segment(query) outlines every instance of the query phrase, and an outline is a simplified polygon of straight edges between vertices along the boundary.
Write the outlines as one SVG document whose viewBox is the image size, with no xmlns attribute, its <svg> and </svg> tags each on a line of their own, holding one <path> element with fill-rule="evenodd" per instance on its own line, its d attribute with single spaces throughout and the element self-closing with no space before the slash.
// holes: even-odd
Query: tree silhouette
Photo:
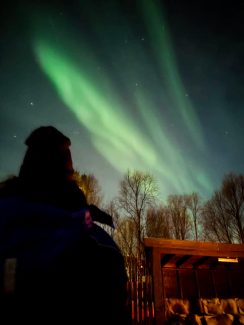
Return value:
<svg viewBox="0 0 244 325">
<path fill-rule="evenodd" d="M 120 183 L 119 194 L 117 201 L 121 212 L 124 216 L 124 217 L 129 218 L 133 222 L 136 233 L 136 257 L 140 266 L 142 260 L 144 257 L 144 246 L 143 242 L 145 233 L 146 215 L 147 209 L 155 203 L 155 199 L 157 195 L 158 191 L 154 178 L 150 174 L 135 170 L 136 171 L 131 171 L 129 169 Z"/>
<path fill-rule="evenodd" d="M 220 190 L 215 192 L 211 199 L 206 202 L 203 208 L 202 214 L 204 234 L 206 239 L 215 241 L 231 243 L 244 243 L 244 175 L 237 175 L 230 173 L 224 177 Z"/>
<path fill-rule="evenodd" d="M 172 238 L 172 230 L 171 226 L 169 222 L 170 215 L 169 214 L 169 209 L 165 206 L 161 205 L 158 207 L 152 207 L 148 209 L 146 219 L 146 233 L 148 237 L 168 238 Z"/>
<path fill-rule="evenodd" d="M 189 238 L 189 234 L 191 227 L 191 222 L 189 214 L 187 208 L 187 197 L 184 195 L 169 195 L 167 200 L 168 204 L 169 214 L 172 225 L 172 230 L 173 236 L 175 239 L 179 239 L 183 240 Z"/>
</svg>

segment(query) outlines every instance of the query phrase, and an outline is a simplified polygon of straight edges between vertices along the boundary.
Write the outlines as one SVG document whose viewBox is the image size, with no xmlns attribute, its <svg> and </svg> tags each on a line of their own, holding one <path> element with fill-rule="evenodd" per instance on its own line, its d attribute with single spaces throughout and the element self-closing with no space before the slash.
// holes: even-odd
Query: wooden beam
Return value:
<svg viewBox="0 0 244 325">
<path fill-rule="evenodd" d="M 155 310 L 155 314 L 156 324 L 164 324 L 165 318 L 165 308 L 163 298 L 163 283 L 162 278 L 161 259 L 161 255 L 159 249 L 155 248 L 154 248 L 152 252 L 153 274 L 153 278 L 154 296 Z"/>
<path fill-rule="evenodd" d="M 244 258 L 244 244 L 230 244 L 207 242 L 196 241 L 184 240 L 176 240 L 153 238 L 145 238 L 144 241 L 145 246 L 148 247 L 158 248 L 161 254 L 165 254 L 188 255 L 212 256 L 221 257 L 237 257 Z"/>
<path fill-rule="evenodd" d="M 162 267 L 170 261 L 173 256 L 176 256 L 173 254 L 165 254 L 161 259 L 161 265 Z"/>
<path fill-rule="evenodd" d="M 179 268 L 188 260 L 190 259 L 191 255 L 185 255 L 179 259 L 176 264 L 176 267 Z"/>
<path fill-rule="evenodd" d="M 205 263 L 209 258 L 209 256 L 202 256 L 204 257 L 200 257 L 194 264 L 193 262 L 193 268 L 195 269 L 199 267 Z"/>
</svg>

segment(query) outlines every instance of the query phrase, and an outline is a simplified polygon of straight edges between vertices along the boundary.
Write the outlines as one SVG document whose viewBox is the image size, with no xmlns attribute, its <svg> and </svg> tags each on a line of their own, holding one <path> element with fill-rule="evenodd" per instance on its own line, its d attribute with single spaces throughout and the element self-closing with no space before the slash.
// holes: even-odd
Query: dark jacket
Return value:
<svg viewBox="0 0 244 325">
<path fill-rule="evenodd" d="M 82 210 L 88 208 L 83 194 L 74 183 L 66 184 L 66 187 L 59 187 L 53 196 L 50 188 L 42 194 L 24 187 L 16 179 L 0 190 L 0 275 L 2 280 L 0 289 L 1 319 L 7 318 L 9 324 L 22 320 L 27 324 L 33 323 L 37 324 L 53 322 L 58 323 L 62 321 L 68 324 L 130 324 L 130 318 L 127 303 L 127 277 L 123 257 L 117 246 L 109 235 L 100 227 L 94 224 L 92 228 L 88 230 L 84 224 L 82 214 L 80 218 L 72 218 L 72 211 Z"/>
</svg>

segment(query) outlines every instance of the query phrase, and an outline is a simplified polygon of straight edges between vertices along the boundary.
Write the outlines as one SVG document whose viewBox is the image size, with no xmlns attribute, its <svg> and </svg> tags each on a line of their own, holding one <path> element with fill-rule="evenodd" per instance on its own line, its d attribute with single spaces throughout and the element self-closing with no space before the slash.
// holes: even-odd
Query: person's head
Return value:
<svg viewBox="0 0 244 325">
<path fill-rule="evenodd" d="M 25 143 L 28 147 L 22 164 L 20 170 L 19 177 L 24 180 L 33 182 L 34 181 L 41 182 L 49 180 L 58 181 L 67 180 L 71 180 L 74 172 L 73 167 L 70 149 L 71 142 L 69 138 L 64 135 L 53 126 L 41 126 L 33 131 L 26 139 Z"/>
</svg>

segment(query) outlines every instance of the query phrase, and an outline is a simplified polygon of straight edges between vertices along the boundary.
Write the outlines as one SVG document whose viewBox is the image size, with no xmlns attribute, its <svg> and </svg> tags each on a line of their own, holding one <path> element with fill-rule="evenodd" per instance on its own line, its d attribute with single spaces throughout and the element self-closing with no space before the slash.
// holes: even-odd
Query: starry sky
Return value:
<svg viewBox="0 0 244 325">
<path fill-rule="evenodd" d="M 244 143 L 244 1 L 238 0 L 231 1 L 203 0 L 194 1 L 168 0 L 71 0 L 36 1 L 25 0 L 1 3 L 0 103 L 0 178 L 4 179 L 7 175 L 17 174 L 25 152 L 24 140 L 33 129 L 42 125 L 53 125 L 70 138 L 72 143 L 71 149 L 74 167 L 82 173 L 93 173 L 97 178 L 108 201 L 117 194 L 119 182 L 127 169 L 135 169 L 151 173 L 157 181 L 162 199 L 171 194 L 188 194 L 194 191 L 206 199 L 219 187 L 225 174 L 232 172 L 243 173 Z"/>
</svg>

